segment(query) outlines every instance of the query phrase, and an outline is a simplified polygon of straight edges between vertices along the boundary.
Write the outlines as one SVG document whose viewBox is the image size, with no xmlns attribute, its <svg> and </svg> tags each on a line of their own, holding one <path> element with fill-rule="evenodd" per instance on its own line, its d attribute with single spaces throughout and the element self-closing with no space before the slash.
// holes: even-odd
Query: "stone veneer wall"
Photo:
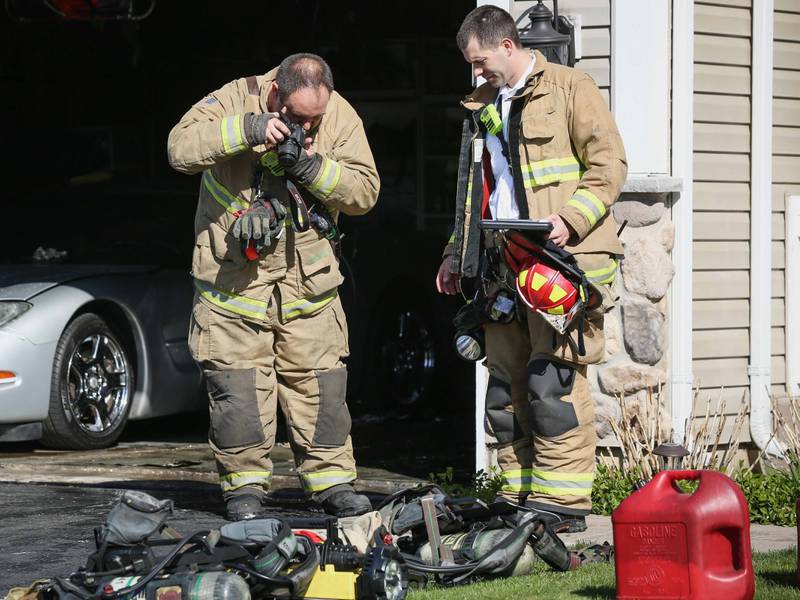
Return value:
<svg viewBox="0 0 800 600">
<path fill-rule="evenodd" d="M 603 362 L 589 367 L 588 376 L 595 407 L 595 419 L 598 438 L 614 439 L 608 419 L 619 421 L 621 414 L 618 397 L 623 396 L 628 404 L 641 402 L 648 389 L 655 389 L 666 382 L 668 351 L 667 325 L 668 305 L 667 292 L 675 271 L 670 256 L 674 240 L 674 226 L 670 217 L 670 193 L 646 193 L 633 191 L 623 193 L 613 207 L 613 217 L 619 226 L 627 220 L 627 224 L 620 237 L 624 250 L 620 272 L 617 276 L 616 291 L 619 298 L 617 305 L 605 316 L 606 354 Z"/>
</svg>

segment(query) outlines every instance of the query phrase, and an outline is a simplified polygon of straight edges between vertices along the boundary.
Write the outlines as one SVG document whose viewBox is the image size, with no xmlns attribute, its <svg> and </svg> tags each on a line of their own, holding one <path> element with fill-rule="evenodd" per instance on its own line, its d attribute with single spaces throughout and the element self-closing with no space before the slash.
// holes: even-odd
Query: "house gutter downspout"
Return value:
<svg viewBox="0 0 800 600">
<path fill-rule="evenodd" d="M 750 299 L 750 362 L 749 367 L 751 408 L 750 429 L 752 439 L 759 448 L 770 454 L 781 455 L 782 451 L 776 440 L 769 441 L 773 433 L 770 389 L 771 369 L 771 258 L 772 233 L 771 228 L 772 185 L 773 21 L 773 0 L 761 0 L 752 4 L 752 76 L 751 177 L 750 220 L 751 224 Z"/>
<path fill-rule="evenodd" d="M 694 67 L 693 63 L 694 9 L 693 2 L 673 1 L 672 74 L 672 175 L 683 179 L 681 194 L 673 194 L 672 218 L 675 224 L 675 240 L 672 256 L 676 271 L 671 287 L 670 350 L 670 392 L 673 441 L 683 443 L 687 421 L 691 415 L 693 398 L 692 346 L 693 188 L 693 113 Z"/>
</svg>

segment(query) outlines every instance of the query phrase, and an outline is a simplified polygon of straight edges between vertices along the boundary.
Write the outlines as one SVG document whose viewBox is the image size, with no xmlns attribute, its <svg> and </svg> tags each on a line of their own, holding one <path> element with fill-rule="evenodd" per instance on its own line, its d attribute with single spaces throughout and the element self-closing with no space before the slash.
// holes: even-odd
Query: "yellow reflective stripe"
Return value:
<svg viewBox="0 0 800 600">
<path fill-rule="evenodd" d="M 502 485 L 501 490 L 507 492 L 527 492 L 531 491 L 532 473 L 532 469 L 519 469 L 517 470 L 507 470 L 502 472 L 501 477 Z"/>
<path fill-rule="evenodd" d="M 453 232 L 448 240 L 447 244 L 453 244 L 455 241 L 455 232 Z"/>
<path fill-rule="evenodd" d="M 619 261 L 613 258 L 608 266 L 600 269 L 589 271 L 585 271 L 585 275 L 590 282 L 596 284 L 609 284 L 613 282 L 617 273 Z"/>
<path fill-rule="evenodd" d="M 234 313 L 253 318 L 262 320 L 266 318 L 267 306 L 266 302 L 252 299 L 221 290 L 205 282 L 195 279 L 195 286 L 202 297 L 213 304 Z"/>
<path fill-rule="evenodd" d="M 534 492 L 546 493 L 546 494 L 566 496 L 591 496 L 592 491 L 591 486 L 587 488 L 557 487 L 550 485 L 544 485 L 536 483 L 532 483 L 529 491 Z"/>
<path fill-rule="evenodd" d="M 247 143 L 242 130 L 242 119 L 241 115 L 236 115 L 223 118 L 220 124 L 224 153 L 229 155 L 238 153 L 247 147 Z"/>
<path fill-rule="evenodd" d="M 223 492 L 235 490 L 247 485 L 259 484 L 267 488 L 271 481 L 272 475 L 272 471 L 243 471 L 228 474 L 220 477 L 220 484 Z"/>
<path fill-rule="evenodd" d="M 341 167 L 337 162 L 325 157 L 323 164 L 315 180 L 310 184 L 309 189 L 314 195 L 323 199 L 327 199 L 333 191 L 338 183 L 341 176 Z"/>
<path fill-rule="evenodd" d="M 203 171 L 202 180 L 203 184 L 215 200 L 229 212 L 234 213 L 246 209 L 249 205 L 244 201 L 238 198 L 232 194 L 215 179 L 210 170 Z"/>
<path fill-rule="evenodd" d="M 335 288 L 325 293 L 314 297 L 300 299 L 281 305 L 281 311 L 284 322 L 297 317 L 315 312 L 331 302 L 338 296 L 338 290 Z"/>
<path fill-rule="evenodd" d="M 584 189 L 577 189 L 566 204 L 577 208 L 585 216 L 591 227 L 592 227 L 605 215 L 606 209 L 604 205 L 597 196 L 588 190 Z"/>
<path fill-rule="evenodd" d="M 306 491 L 316 492 L 324 490 L 335 485 L 347 483 L 354 481 L 357 477 L 356 471 L 342 470 L 328 470 L 319 472 L 303 473 L 299 473 L 299 477 L 303 486 Z"/>
<path fill-rule="evenodd" d="M 574 157 L 569 157 L 549 159 L 526 164 L 521 166 L 524 186 L 530 188 L 556 182 L 574 181 L 580 179 L 585 171 L 582 164 Z"/>
<path fill-rule="evenodd" d="M 583 473 L 549 472 L 532 469 L 532 478 L 531 491 L 554 495 L 583 496 L 590 496 L 591 494 L 594 477 L 594 473 Z"/>
</svg>

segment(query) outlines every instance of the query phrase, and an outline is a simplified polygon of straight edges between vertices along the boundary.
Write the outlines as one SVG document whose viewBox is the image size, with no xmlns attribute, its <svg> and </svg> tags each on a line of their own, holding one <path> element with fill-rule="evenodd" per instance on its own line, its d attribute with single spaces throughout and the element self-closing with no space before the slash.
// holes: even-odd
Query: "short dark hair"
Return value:
<svg viewBox="0 0 800 600">
<path fill-rule="evenodd" d="M 522 45 L 516 25 L 510 14 L 501 8 L 493 5 L 483 5 L 472 10 L 464 19 L 456 37 L 458 48 L 463 52 L 473 37 L 477 40 L 480 48 L 496 48 L 504 38 L 510 38 L 516 46 L 521 49 Z"/>
<path fill-rule="evenodd" d="M 298 53 L 289 56 L 281 62 L 277 70 L 276 79 L 278 86 L 278 94 L 281 101 L 285 101 L 290 95 L 302 88 L 309 88 L 316 89 L 323 85 L 331 93 L 334 89 L 332 71 L 326 61 L 316 54 L 306 53 Z"/>
</svg>

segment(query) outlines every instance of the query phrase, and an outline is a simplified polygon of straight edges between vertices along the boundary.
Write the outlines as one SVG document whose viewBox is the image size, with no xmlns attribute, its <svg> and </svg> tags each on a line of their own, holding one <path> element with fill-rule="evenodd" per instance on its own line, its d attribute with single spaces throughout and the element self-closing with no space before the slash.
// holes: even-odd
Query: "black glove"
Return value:
<svg viewBox="0 0 800 600">
<path fill-rule="evenodd" d="M 267 198 L 260 196 L 235 221 L 231 234 L 240 241 L 243 254 L 250 260 L 254 260 L 263 254 L 269 246 L 271 239 L 276 239 L 280 232 L 286 215 L 286 211 L 282 204 L 275 198 Z"/>
<path fill-rule="evenodd" d="M 265 113 L 261 114 L 247 113 L 244 117 L 243 121 L 244 129 L 244 135 L 251 147 L 254 146 L 264 144 L 266 139 L 266 130 L 269 120 L 278 116 L 273 113 Z"/>
<path fill-rule="evenodd" d="M 308 154 L 304 149 L 299 154 L 298 160 L 292 165 L 284 168 L 289 174 L 293 175 L 296 180 L 302 184 L 307 185 L 312 182 L 317 175 L 322 165 L 323 160 L 321 155 L 317 153 Z"/>
</svg>

